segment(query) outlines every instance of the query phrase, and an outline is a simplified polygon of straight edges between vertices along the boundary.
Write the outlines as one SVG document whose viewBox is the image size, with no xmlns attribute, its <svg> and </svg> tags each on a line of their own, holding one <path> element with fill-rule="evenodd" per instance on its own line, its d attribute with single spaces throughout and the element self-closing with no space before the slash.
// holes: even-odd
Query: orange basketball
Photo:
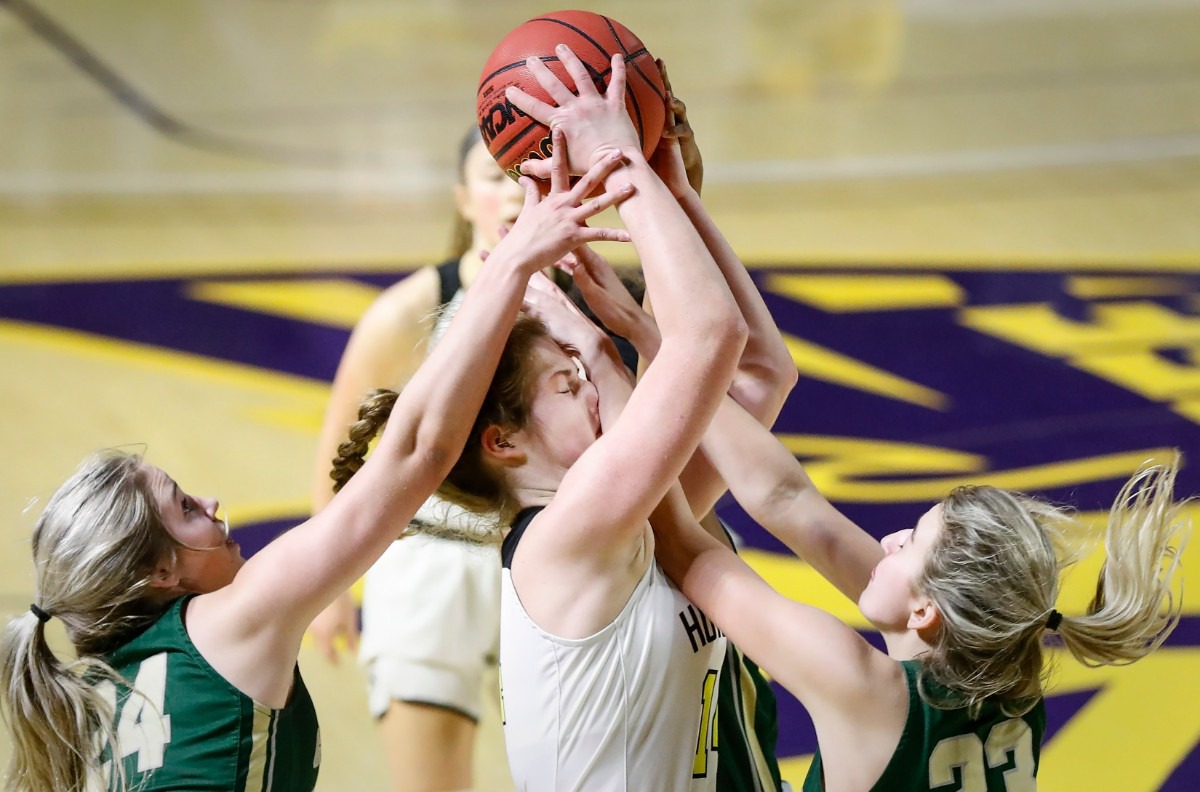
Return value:
<svg viewBox="0 0 1200 792">
<path fill-rule="evenodd" d="M 477 97 L 477 118 L 483 140 L 501 167 L 515 180 L 520 176 L 518 166 L 528 158 L 549 158 L 551 146 L 549 129 L 528 116 L 507 101 L 504 89 L 513 84 L 533 97 L 554 104 L 525 65 L 525 59 L 531 55 L 539 57 L 567 86 L 573 88 L 574 82 L 555 54 L 556 45 L 566 43 L 587 68 L 599 90 L 606 89 L 611 76 L 610 62 L 613 54 L 622 53 L 626 64 L 626 106 L 639 136 L 644 156 L 649 157 L 657 146 L 665 123 L 665 90 L 654 58 L 636 36 L 615 20 L 592 12 L 571 10 L 552 13 L 527 21 L 506 35 L 493 51 L 482 71 Z"/>
</svg>

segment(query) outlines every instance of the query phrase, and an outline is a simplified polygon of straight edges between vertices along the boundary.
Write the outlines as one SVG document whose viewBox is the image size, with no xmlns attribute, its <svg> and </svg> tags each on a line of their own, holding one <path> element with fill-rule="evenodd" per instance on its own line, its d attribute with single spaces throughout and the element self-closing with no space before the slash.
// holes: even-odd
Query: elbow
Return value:
<svg viewBox="0 0 1200 792">
<path fill-rule="evenodd" d="M 731 386 L 730 394 L 746 411 L 766 426 L 772 425 L 798 380 L 798 372 L 789 360 L 787 366 L 779 366 L 768 363 L 759 363 L 747 365 L 744 358 Z"/>
<path fill-rule="evenodd" d="M 806 488 L 806 482 L 803 478 L 792 475 L 785 475 L 770 486 L 769 490 L 757 498 L 749 499 L 750 506 L 747 510 L 751 517 L 769 531 L 777 535 L 787 526 L 800 508 L 799 500 Z"/>
<path fill-rule="evenodd" d="M 735 361 L 739 359 L 749 336 L 749 329 L 745 320 L 735 306 L 733 312 L 722 312 L 707 318 L 706 325 L 699 337 L 707 339 L 709 346 L 724 359 L 727 354 Z"/>
</svg>

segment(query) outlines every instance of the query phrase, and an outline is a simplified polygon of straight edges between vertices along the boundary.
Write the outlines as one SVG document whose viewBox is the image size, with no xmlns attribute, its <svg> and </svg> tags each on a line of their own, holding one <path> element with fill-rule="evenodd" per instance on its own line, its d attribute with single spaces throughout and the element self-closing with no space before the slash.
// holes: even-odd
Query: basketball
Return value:
<svg viewBox="0 0 1200 792">
<path fill-rule="evenodd" d="M 639 137 L 644 155 L 648 158 L 657 146 L 665 123 L 665 89 L 654 58 L 639 39 L 619 22 L 592 12 L 571 10 L 551 13 L 525 22 L 506 35 L 492 52 L 482 71 L 477 97 L 477 118 L 482 137 L 492 155 L 511 178 L 518 179 L 520 163 L 530 158 L 541 159 L 550 157 L 551 142 L 549 129 L 512 105 L 504 94 L 509 85 L 517 86 L 533 97 L 555 104 L 524 64 L 527 57 L 536 55 L 569 87 L 575 84 L 555 54 L 555 47 L 561 43 L 568 45 L 587 68 L 599 91 L 608 86 L 612 54 L 622 53 L 626 64 L 626 106 Z"/>
</svg>

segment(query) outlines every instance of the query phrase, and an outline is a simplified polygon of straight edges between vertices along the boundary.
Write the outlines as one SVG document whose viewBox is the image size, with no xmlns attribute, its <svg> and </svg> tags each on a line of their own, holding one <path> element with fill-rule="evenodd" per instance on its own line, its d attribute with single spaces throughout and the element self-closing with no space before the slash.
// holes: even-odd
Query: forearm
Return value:
<svg viewBox="0 0 1200 792">
<path fill-rule="evenodd" d="M 514 253 L 498 249 L 484 265 L 445 334 L 400 394 L 374 455 L 389 454 L 407 455 L 420 448 L 424 454 L 447 458 L 443 477 L 459 454 L 481 405 L 521 304 L 529 274 L 528 266 L 520 264 Z"/>
<path fill-rule="evenodd" d="M 704 207 L 696 191 L 688 190 L 677 199 L 700 236 L 722 274 L 747 326 L 748 336 L 731 389 L 731 396 L 764 425 L 771 426 L 798 377 L 796 368 L 778 328 L 757 287 L 746 268 Z"/>
<path fill-rule="evenodd" d="M 706 455 L 721 475 L 731 492 L 748 514 L 769 531 L 787 534 L 793 527 L 783 519 L 791 513 L 791 504 L 808 492 L 816 492 L 815 487 L 801 464 L 773 434 L 731 399 L 727 399 L 710 424 L 701 445 Z"/>
<path fill-rule="evenodd" d="M 818 490 L 800 462 L 764 427 L 738 405 L 727 399 L 711 424 L 701 446 L 705 457 L 723 478 L 735 498 L 749 516 L 832 583 L 849 598 L 855 601 L 882 555 L 879 543 L 830 504 Z"/>
<path fill-rule="evenodd" d="M 708 553 L 731 552 L 728 548 L 702 528 L 695 519 L 680 486 L 673 486 L 650 516 L 650 523 L 655 535 L 655 557 L 665 573 L 688 598 L 704 610 L 705 588 L 696 584 L 698 575 L 704 565 L 702 559 Z"/>
<path fill-rule="evenodd" d="M 722 274 L 701 238 L 677 201 L 643 158 L 635 153 L 627 165 L 610 176 L 610 189 L 613 180 L 624 180 L 635 184 L 637 192 L 619 208 L 619 213 L 630 234 L 642 264 L 647 293 L 654 295 L 657 326 L 663 340 L 682 338 L 696 344 L 705 340 L 727 344 L 734 335 L 739 353 L 745 336 L 744 324 Z"/>
</svg>

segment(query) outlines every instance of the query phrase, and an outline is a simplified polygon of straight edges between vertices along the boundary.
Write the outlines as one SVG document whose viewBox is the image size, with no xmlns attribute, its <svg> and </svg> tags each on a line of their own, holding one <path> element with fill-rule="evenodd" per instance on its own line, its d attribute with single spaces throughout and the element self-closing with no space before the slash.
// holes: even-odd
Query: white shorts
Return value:
<svg viewBox="0 0 1200 792">
<path fill-rule="evenodd" d="M 397 540 L 369 570 L 364 581 L 362 613 L 363 624 L 360 657 L 369 679 L 368 705 L 375 718 L 384 715 L 393 700 L 449 708 L 477 721 L 481 707 L 481 689 L 485 670 L 496 666 L 499 647 L 499 610 L 501 565 L 498 546 L 479 546 L 447 539 L 419 535 Z"/>
</svg>

